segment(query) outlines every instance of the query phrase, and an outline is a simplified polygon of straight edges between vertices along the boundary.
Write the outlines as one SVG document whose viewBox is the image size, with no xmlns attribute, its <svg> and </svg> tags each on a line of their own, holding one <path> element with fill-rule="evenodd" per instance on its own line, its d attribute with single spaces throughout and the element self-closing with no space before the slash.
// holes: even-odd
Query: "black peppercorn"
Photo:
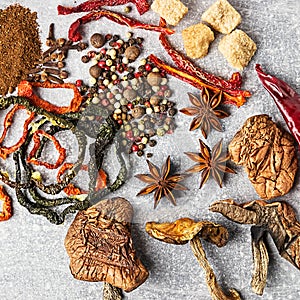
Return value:
<svg viewBox="0 0 300 300">
<path fill-rule="evenodd" d="M 140 151 L 137 151 L 137 155 L 140 157 L 144 155 L 144 152 L 142 150 L 138 150 Z"/>
<path fill-rule="evenodd" d="M 113 35 L 112 40 L 115 42 L 119 40 L 120 38 L 120 36 L 118 35 Z"/>
<path fill-rule="evenodd" d="M 137 36 L 136 41 L 138 44 L 142 44 L 144 40 L 142 37 L 138 37 Z"/>
<path fill-rule="evenodd" d="M 148 143 L 150 147 L 152 147 L 156 146 L 157 142 L 156 140 L 150 140 Z"/>
<path fill-rule="evenodd" d="M 170 116 L 173 116 L 177 113 L 177 109 L 173 108 L 170 108 L 168 112 Z"/>
<path fill-rule="evenodd" d="M 131 38 L 128 40 L 128 44 L 131 46 L 135 44 L 136 42 L 134 38 Z"/>
<path fill-rule="evenodd" d="M 136 78 L 135 77 L 133 73 L 131 73 L 127 74 L 128 81 L 129 80 Z"/>
<path fill-rule="evenodd" d="M 88 63 L 90 60 L 90 58 L 86 55 L 85 55 L 81 57 L 81 61 L 84 63 Z"/>
<path fill-rule="evenodd" d="M 147 158 L 151 158 L 153 155 L 153 153 L 147 153 L 146 156 Z"/>
</svg>

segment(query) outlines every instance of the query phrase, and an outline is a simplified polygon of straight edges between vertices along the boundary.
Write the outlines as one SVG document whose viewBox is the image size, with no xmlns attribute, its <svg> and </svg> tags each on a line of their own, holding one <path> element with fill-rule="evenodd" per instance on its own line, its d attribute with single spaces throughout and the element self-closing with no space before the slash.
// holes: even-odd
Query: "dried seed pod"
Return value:
<svg viewBox="0 0 300 300">
<path fill-rule="evenodd" d="M 290 205 L 285 202 L 279 202 L 267 203 L 261 200 L 253 201 L 241 204 L 236 203 L 231 199 L 217 201 L 210 206 L 210 210 L 214 212 L 218 212 L 222 214 L 227 218 L 235 222 L 243 224 L 252 224 L 257 225 L 252 230 L 252 241 L 254 264 L 254 271 L 252 281 L 252 288 L 255 293 L 262 295 L 266 281 L 268 264 L 268 256 L 267 249 L 265 245 L 266 241 L 264 237 L 264 232 L 269 232 L 281 256 L 285 258 L 296 267 L 300 270 L 300 224 L 296 217 L 296 213 Z"/>
<path fill-rule="evenodd" d="M 90 39 L 91 45 L 96 48 L 101 48 L 106 42 L 105 38 L 102 34 L 98 33 L 96 33 L 92 35 Z"/>
<path fill-rule="evenodd" d="M 127 48 L 126 47 L 125 53 L 124 53 L 127 59 L 132 60 L 130 61 L 135 61 L 140 54 L 140 50 L 139 47 L 135 46 L 131 46 Z"/>
<path fill-rule="evenodd" d="M 132 116 L 136 119 L 141 118 L 145 113 L 146 112 L 144 107 L 136 106 L 138 107 L 134 107 L 132 110 Z"/>
<path fill-rule="evenodd" d="M 97 79 L 98 78 L 99 78 L 102 72 L 102 70 L 98 65 L 94 65 L 90 67 L 89 72 L 92 77 Z"/>
<path fill-rule="evenodd" d="M 147 77 L 147 82 L 152 86 L 159 86 L 161 82 L 162 78 L 160 74 L 157 72 L 150 72 Z"/>
<path fill-rule="evenodd" d="M 135 99 L 137 95 L 137 92 L 135 90 L 131 89 L 126 89 L 123 93 L 123 95 L 128 101 L 131 100 Z"/>
<path fill-rule="evenodd" d="M 269 116 L 265 115 L 259 115 L 248 118 L 242 128 L 236 134 L 228 147 L 231 158 L 236 164 L 244 166 L 250 180 L 259 196 L 263 199 L 269 199 L 283 195 L 289 192 L 292 187 L 297 169 L 297 161 L 296 150 L 294 146 L 294 141 L 291 135 L 280 128 L 273 122 Z"/>
<path fill-rule="evenodd" d="M 73 275 L 76 279 L 90 281 L 104 281 L 114 286 L 129 292 L 136 288 L 146 280 L 148 276 L 148 272 L 141 262 L 136 256 L 136 252 L 133 248 L 130 230 L 130 225 L 133 215 L 133 209 L 130 203 L 124 198 L 114 198 L 110 200 L 103 200 L 84 211 L 79 212 L 75 218 L 68 231 L 65 241 L 65 245 L 67 252 L 70 257 L 70 268 Z"/>
</svg>

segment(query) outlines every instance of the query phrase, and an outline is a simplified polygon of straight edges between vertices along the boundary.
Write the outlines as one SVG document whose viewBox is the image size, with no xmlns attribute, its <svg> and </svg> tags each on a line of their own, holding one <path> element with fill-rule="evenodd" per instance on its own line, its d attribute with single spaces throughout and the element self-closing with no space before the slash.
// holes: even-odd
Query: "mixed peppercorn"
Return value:
<svg viewBox="0 0 300 300">
<path fill-rule="evenodd" d="M 90 79 L 89 86 L 84 84 L 82 80 L 78 80 L 77 84 L 86 99 L 86 110 L 95 111 L 97 106 L 102 112 L 102 116 L 111 114 L 121 127 L 119 133 L 122 148 L 127 150 L 129 153 L 136 152 L 138 156 L 142 156 L 147 145 L 151 147 L 156 146 L 156 141 L 153 137 L 173 133 L 175 126 L 174 116 L 177 112 L 176 106 L 175 102 L 168 100 L 173 95 L 168 86 L 168 80 L 164 72 L 162 72 L 146 58 L 141 59 L 137 68 L 130 65 L 138 59 L 143 48 L 143 38 L 140 37 L 134 38 L 132 32 L 127 32 L 127 40 L 123 39 L 118 35 L 96 33 L 91 36 L 90 41 L 92 45 L 96 46 L 97 51 L 93 50 L 82 56 L 82 62 L 91 64 L 89 69 Z M 94 122 L 97 117 L 90 115 L 84 117 L 84 121 L 89 122 Z M 147 153 L 148 157 L 152 154 Z"/>
</svg>

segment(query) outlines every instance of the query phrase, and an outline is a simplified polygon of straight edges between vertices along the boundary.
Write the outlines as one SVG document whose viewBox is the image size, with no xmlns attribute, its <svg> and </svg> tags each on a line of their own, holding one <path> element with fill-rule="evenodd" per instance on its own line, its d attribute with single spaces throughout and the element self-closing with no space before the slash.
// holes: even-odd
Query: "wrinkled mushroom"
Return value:
<svg viewBox="0 0 300 300">
<path fill-rule="evenodd" d="M 244 166 L 246 172 L 250 181 L 261 199 L 269 199 L 283 195 L 289 192 L 293 185 L 297 169 L 297 152 L 294 143 L 293 137 L 274 123 L 269 115 L 257 115 L 248 118 L 240 130 L 235 135 L 228 147 L 230 157 L 236 164 Z"/>
<path fill-rule="evenodd" d="M 70 257 L 70 268 L 71 272 L 76 279 L 88 281 L 104 281 L 127 292 L 129 292 L 141 285 L 148 277 L 148 272 L 136 255 L 133 245 L 130 230 L 130 225 L 133 215 L 133 209 L 130 203 L 124 198 L 112 198 L 114 199 L 103 200 L 86 210 L 78 212 L 74 220 L 69 229 L 65 239 L 65 245 L 67 252 Z"/>
<path fill-rule="evenodd" d="M 267 203 L 261 200 L 253 201 L 241 204 L 236 203 L 231 199 L 214 202 L 210 207 L 211 211 L 220 213 L 227 218 L 232 221 L 243 224 L 254 224 L 251 230 L 254 267 L 251 284 L 254 292 L 262 296 L 266 282 L 269 259 L 266 244 L 266 233 L 269 232 L 281 256 L 286 259 L 300 270 L 300 224 L 292 207 L 285 202 L 279 202 Z"/>
<path fill-rule="evenodd" d="M 233 289 L 229 289 L 229 295 L 226 295 L 218 284 L 213 270 L 210 266 L 201 243 L 200 237 L 210 242 L 216 244 L 219 248 L 225 245 L 228 239 L 228 232 L 226 228 L 220 225 L 208 221 L 196 222 L 189 218 L 182 218 L 170 223 L 165 223 L 147 222 L 145 228 L 147 233 L 151 236 L 161 241 L 179 245 L 188 243 L 189 241 L 193 252 L 200 266 L 205 270 L 206 276 L 206 280 L 211 296 L 213 300 L 236 300 L 241 299 L 238 292 Z"/>
</svg>

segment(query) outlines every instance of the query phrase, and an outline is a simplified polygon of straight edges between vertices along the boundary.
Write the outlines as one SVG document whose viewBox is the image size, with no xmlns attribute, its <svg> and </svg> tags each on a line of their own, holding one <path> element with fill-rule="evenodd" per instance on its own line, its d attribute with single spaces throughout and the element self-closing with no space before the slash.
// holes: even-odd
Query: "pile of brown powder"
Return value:
<svg viewBox="0 0 300 300">
<path fill-rule="evenodd" d="M 27 8 L 25 8 L 20 5 L 11 5 L 4 10 L 0 10 L 0 95 L 4 96 L 7 92 L 12 92 L 17 85 L 22 79 L 26 79 L 26 72 L 31 69 L 34 65 L 41 57 L 41 45 L 38 28 L 37 17 L 37 13 L 33 12 L 33 13 Z"/>
</svg>

